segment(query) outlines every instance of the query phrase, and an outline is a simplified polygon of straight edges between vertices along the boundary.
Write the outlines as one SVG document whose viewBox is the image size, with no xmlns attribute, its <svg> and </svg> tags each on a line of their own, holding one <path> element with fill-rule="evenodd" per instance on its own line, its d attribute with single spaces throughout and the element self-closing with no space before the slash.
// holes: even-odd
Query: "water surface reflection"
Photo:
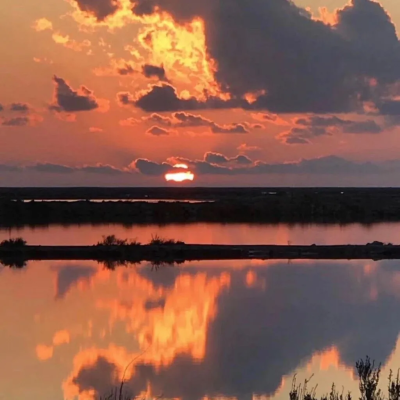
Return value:
<svg viewBox="0 0 400 400">
<path fill-rule="evenodd" d="M 92 245 L 101 239 L 103 235 L 113 234 L 121 238 L 135 238 L 143 243 L 150 242 L 152 235 L 157 234 L 167 238 L 173 238 L 187 243 L 204 244 L 285 244 L 301 245 L 314 244 L 365 244 L 376 240 L 384 242 L 400 243 L 400 223 L 382 223 L 370 225 L 353 224 L 345 225 L 332 225 L 310 224 L 306 225 L 294 224 L 231 224 L 209 223 L 195 223 L 197 224 L 139 225 L 129 226 L 117 225 L 73 225 L 69 226 L 53 225 L 46 227 L 0 228 L 0 241 L 11 237 L 22 236 L 29 244 L 54 245 Z"/>
<path fill-rule="evenodd" d="M 111 387 L 118 382 L 130 361 L 140 355 L 136 362 L 127 372 L 127 385 L 137 394 L 162 395 L 167 398 L 196 399 L 223 397 L 251 400 L 255 395 L 287 400 L 293 374 L 297 372 L 300 380 L 313 374 L 321 393 L 327 392 L 333 380 L 355 392 L 352 367 L 355 360 L 367 354 L 384 363 L 384 376 L 390 367 L 400 367 L 400 348 L 398 344 L 400 321 L 396 317 L 400 304 L 400 262 L 296 262 L 233 261 L 190 263 L 179 267 L 170 267 L 153 271 L 146 265 L 110 271 L 93 262 L 30 262 L 25 270 L 2 269 L 0 273 L 1 328 L 0 333 L 0 394 L 5 398 L 14 400 L 28 397 L 46 400 L 61 398 L 91 398 L 95 395 L 108 393 Z"/>
</svg>

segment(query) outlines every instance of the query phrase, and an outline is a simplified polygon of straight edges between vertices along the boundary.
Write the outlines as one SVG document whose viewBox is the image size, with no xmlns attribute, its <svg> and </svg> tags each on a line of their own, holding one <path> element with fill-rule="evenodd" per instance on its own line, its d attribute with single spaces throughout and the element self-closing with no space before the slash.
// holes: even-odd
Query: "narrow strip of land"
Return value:
<svg viewBox="0 0 400 400">
<path fill-rule="evenodd" d="M 193 244 L 155 245 L 97 246 L 40 246 L 0 247 L 0 261 L 16 259 L 31 260 L 88 260 L 138 262 L 142 261 L 167 262 L 176 262 L 200 260 L 266 259 L 333 259 L 337 260 L 364 259 L 380 260 L 385 259 L 400 259 L 400 245 L 385 245 L 381 244 L 320 246 L 314 245 L 309 246 L 263 245 L 199 245 Z"/>
<path fill-rule="evenodd" d="M 109 195 L 119 193 L 121 201 L 89 201 L 90 198 L 96 198 L 106 190 L 60 190 L 40 189 L 8 191 L 0 188 L 0 226 L 36 226 L 52 224 L 118 223 L 126 225 L 141 224 L 192 223 L 198 222 L 233 223 L 352 223 L 357 222 L 366 224 L 385 221 L 400 221 L 400 189 L 232 189 L 164 190 L 155 191 L 148 189 L 126 193 L 122 190 L 110 192 Z M 170 200 L 174 194 L 176 200 L 189 199 L 203 201 L 198 203 L 189 203 L 184 201 L 152 203 L 145 201 L 158 196 Z M 70 199 L 81 199 L 82 201 L 55 201 L 43 202 L 30 200 L 47 194 L 49 199 L 63 198 L 70 193 Z M 132 201 L 131 193 L 136 193 L 139 202 Z"/>
</svg>

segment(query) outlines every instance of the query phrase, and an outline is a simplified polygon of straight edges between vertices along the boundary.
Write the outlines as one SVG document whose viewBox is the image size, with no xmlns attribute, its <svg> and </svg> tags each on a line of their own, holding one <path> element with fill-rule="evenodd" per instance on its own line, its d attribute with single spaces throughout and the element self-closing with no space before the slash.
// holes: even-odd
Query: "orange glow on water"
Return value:
<svg viewBox="0 0 400 400">
<path fill-rule="evenodd" d="M 193 181 L 194 179 L 194 174 L 190 171 L 188 170 L 188 166 L 185 164 L 177 164 L 173 166 L 173 168 L 186 170 L 184 171 L 167 173 L 165 176 L 166 181 L 170 182 L 171 181 L 176 182 Z"/>
</svg>

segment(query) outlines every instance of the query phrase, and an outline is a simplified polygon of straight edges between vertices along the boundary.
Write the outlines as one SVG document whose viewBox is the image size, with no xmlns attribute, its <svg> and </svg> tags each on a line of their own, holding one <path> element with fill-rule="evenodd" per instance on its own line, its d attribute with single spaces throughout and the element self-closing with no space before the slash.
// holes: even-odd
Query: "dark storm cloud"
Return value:
<svg viewBox="0 0 400 400">
<path fill-rule="evenodd" d="M 125 385 L 135 393 L 141 393 L 150 386 L 154 393 L 163 393 L 163 397 L 190 400 L 219 396 L 250 400 L 257 393 L 271 397 L 282 384 L 282 378 L 292 374 L 297 368 L 305 366 L 312 356 L 334 347 L 338 348 L 341 363 L 351 368 L 358 359 L 366 354 L 385 364 L 395 348 L 400 326 L 398 320 L 392 318 L 399 306 L 397 291 L 389 291 L 384 283 L 393 280 L 395 272 L 386 271 L 379 265 L 377 275 L 368 276 L 362 273 L 363 263 L 348 263 L 343 265 L 333 262 L 315 262 L 309 263 L 300 262 L 292 264 L 279 262 L 257 267 L 257 279 L 268 283 L 268 290 L 246 287 L 246 273 L 254 269 L 244 264 L 240 270 L 219 268 L 191 268 L 186 273 L 194 276 L 206 273 L 208 279 L 213 278 L 213 274 L 230 273 L 230 289 L 220 293 L 217 300 L 217 313 L 207 326 L 204 358 L 195 360 L 188 355 L 178 353 L 170 364 L 159 366 L 138 360 L 135 365 L 135 372 Z M 115 364 L 99 356 L 97 361 L 78 370 L 73 378 L 80 392 L 93 388 L 100 397 L 115 381 Z M 378 291 L 377 299 L 371 299 L 369 294 L 372 288 Z M 159 282 L 163 280 L 163 272 L 151 275 Z M 170 285 L 170 277 L 166 274 L 165 279 Z M 386 329 L 375 329 L 379 325 Z"/>
<path fill-rule="evenodd" d="M 164 66 L 159 66 L 148 64 L 146 64 L 142 66 L 142 72 L 145 77 L 150 78 L 157 78 L 158 80 L 168 82 L 168 79 L 166 75 L 166 70 L 165 72 Z"/>
<path fill-rule="evenodd" d="M 25 113 L 30 111 L 30 108 L 28 104 L 24 103 L 12 103 L 10 106 L 10 110 L 14 112 L 21 112 Z"/>
<path fill-rule="evenodd" d="M 145 132 L 148 134 L 154 136 L 165 136 L 170 134 L 170 131 L 167 130 L 163 128 L 161 128 L 157 126 L 154 126 L 152 127 Z"/>
<path fill-rule="evenodd" d="M 145 15 L 163 11 L 169 13 L 179 23 L 184 23 L 198 16 L 204 20 L 208 55 L 216 61 L 217 69 L 215 76 L 222 89 L 231 94 L 232 100 L 223 102 L 180 99 L 173 88 L 168 86 L 156 87 L 137 101 L 136 105 L 146 111 L 192 110 L 204 108 L 232 108 L 240 106 L 253 109 L 267 109 L 273 112 L 286 113 L 301 113 L 305 112 L 322 113 L 360 110 L 362 101 L 379 102 L 392 85 L 400 79 L 400 47 L 394 26 L 387 13 L 380 4 L 370 0 L 353 0 L 350 5 L 337 12 L 337 23 L 334 27 L 313 19 L 307 10 L 298 7 L 290 0 L 265 1 L 261 0 L 208 0 L 193 2 L 182 0 L 132 0 L 133 12 L 138 15 Z M 240 99 L 247 93 L 262 93 L 252 105 Z"/>
<path fill-rule="evenodd" d="M 102 21 L 109 16 L 114 14 L 118 10 L 119 6 L 119 0 L 74 0 L 77 4 L 80 10 L 88 13 L 96 17 L 97 21 Z"/>
<path fill-rule="evenodd" d="M 98 108 L 99 106 L 97 99 L 94 97 L 93 92 L 84 86 L 81 86 L 80 90 L 78 91 L 73 90 L 66 82 L 64 79 L 54 76 L 53 81 L 55 85 L 54 102 L 49 108 L 56 111 L 61 112 L 71 112 L 90 111 Z"/>
</svg>

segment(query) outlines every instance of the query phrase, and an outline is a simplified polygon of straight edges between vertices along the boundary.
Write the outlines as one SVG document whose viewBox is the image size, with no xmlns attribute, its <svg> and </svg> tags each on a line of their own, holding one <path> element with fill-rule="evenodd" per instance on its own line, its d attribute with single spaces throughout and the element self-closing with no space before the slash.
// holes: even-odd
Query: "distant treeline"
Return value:
<svg viewBox="0 0 400 400">
<path fill-rule="evenodd" d="M 44 225 L 54 223 L 70 224 L 75 223 L 121 223 L 125 224 L 146 223 L 161 223 L 216 222 L 227 223 L 231 222 L 268 223 L 286 222 L 291 223 L 310 223 L 314 222 L 327 223 L 349 223 L 353 222 L 368 223 L 383 221 L 400 221 L 400 190 L 383 189 L 379 190 L 353 189 L 341 192 L 337 190 L 298 190 L 294 189 L 250 197 L 240 196 L 224 197 L 214 202 L 202 203 L 167 202 L 157 203 L 135 202 L 92 202 L 88 201 L 70 202 L 47 202 L 11 200 L 6 198 L 0 199 L 0 223 L 4 226 L 29 225 Z"/>
</svg>

